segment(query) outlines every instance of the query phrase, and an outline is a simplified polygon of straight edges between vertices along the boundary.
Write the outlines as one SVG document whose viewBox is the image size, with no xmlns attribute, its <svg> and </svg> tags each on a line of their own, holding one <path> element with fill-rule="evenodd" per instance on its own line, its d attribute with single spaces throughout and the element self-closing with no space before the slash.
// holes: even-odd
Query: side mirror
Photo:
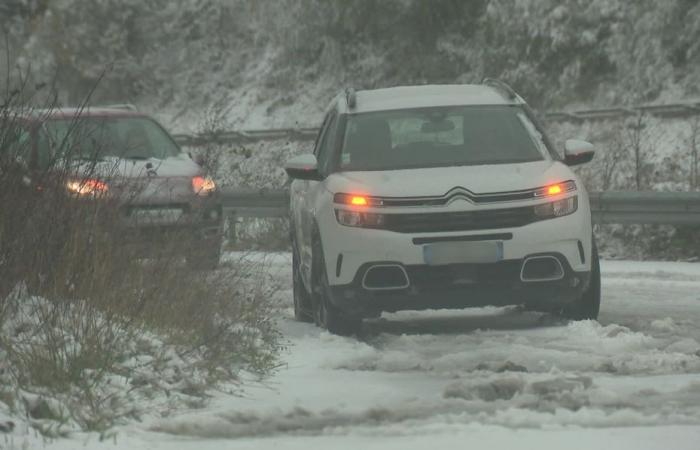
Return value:
<svg viewBox="0 0 700 450">
<path fill-rule="evenodd" d="M 586 141 L 574 139 L 570 139 L 565 142 L 565 164 L 572 166 L 578 165 L 590 162 L 593 158 L 595 153 L 595 147 L 590 143 Z"/>
<path fill-rule="evenodd" d="M 190 152 L 190 157 L 192 158 L 195 163 L 201 167 L 205 167 L 204 166 L 206 162 L 204 156 L 198 153 L 193 156 Z"/>
<path fill-rule="evenodd" d="M 293 179 L 308 180 L 319 181 L 323 178 L 318 171 L 317 161 L 315 156 L 312 154 L 303 154 L 290 159 L 285 166 L 285 170 L 289 177 Z"/>
</svg>

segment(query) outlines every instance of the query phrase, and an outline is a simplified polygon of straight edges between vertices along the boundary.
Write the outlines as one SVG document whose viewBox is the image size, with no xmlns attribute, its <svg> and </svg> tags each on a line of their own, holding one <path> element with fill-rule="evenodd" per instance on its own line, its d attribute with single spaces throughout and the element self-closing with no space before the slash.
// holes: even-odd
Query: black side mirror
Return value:
<svg viewBox="0 0 700 450">
<path fill-rule="evenodd" d="M 313 154 L 304 154 L 290 159 L 285 166 L 285 170 L 290 178 L 304 180 L 319 181 L 323 179 L 322 175 L 318 172 L 317 160 Z"/>
<path fill-rule="evenodd" d="M 570 139 L 565 142 L 565 157 L 564 161 L 566 165 L 573 166 L 590 162 L 593 158 L 595 153 L 595 149 L 593 145 L 586 141 L 574 139 Z"/>
</svg>

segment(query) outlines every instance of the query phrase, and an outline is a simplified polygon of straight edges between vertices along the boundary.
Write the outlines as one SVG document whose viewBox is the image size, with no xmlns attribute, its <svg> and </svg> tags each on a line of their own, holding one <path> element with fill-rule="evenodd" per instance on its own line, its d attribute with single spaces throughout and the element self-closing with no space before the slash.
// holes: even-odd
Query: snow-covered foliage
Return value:
<svg viewBox="0 0 700 450">
<path fill-rule="evenodd" d="M 97 195 L 73 196 L 63 188 L 75 173 L 70 168 L 73 160 L 59 159 L 48 161 L 46 171 L 30 167 L 25 154 L 31 143 L 17 123 L 17 113 L 25 111 L 22 92 L 4 98 L 11 105 L 0 107 L 0 307 L 0 432 L 12 427 L 2 420 L 6 414 L 29 416 L 34 430 L 52 437 L 79 429 L 105 431 L 120 421 L 142 415 L 168 413 L 168 408 L 204 403 L 208 391 L 224 384 L 237 383 L 243 373 L 265 376 L 275 369 L 280 345 L 270 298 L 278 287 L 257 276 L 262 264 L 229 260 L 222 271 L 203 271 L 197 260 L 186 259 L 203 245 L 192 228 L 180 228 L 135 239 L 142 230 L 125 227 L 119 220 L 122 205 L 119 196 Z"/>
<path fill-rule="evenodd" d="M 197 0 L 177 1 L 103 0 L 88 2 L 77 0 L 43 1 L 13 0 L 0 18 L 10 37 L 10 65 L 33 66 L 38 79 L 56 83 L 67 103 L 79 101 L 102 78 L 94 101 L 113 102 L 131 101 L 160 114 L 167 122 L 183 129 L 191 127 L 204 110 L 214 105 L 227 112 L 234 126 L 315 125 L 329 97 L 344 85 L 368 88 L 401 84 L 479 81 L 484 76 L 500 77 L 512 83 L 532 104 L 541 109 L 561 108 L 568 105 L 606 105 L 681 98 L 700 95 L 700 4 L 683 0 L 632 2 L 620 0 L 469 0 L 446 0 L 426 2 L 421 0 L 283 0 L 271 3 L 252 0 Z"/>
<path fill-rule="evenodd" d="M 29 294 L 21 284 L 0 302 L 0 420 L 4 414 L 10 420 L 26 417 L 25 434 L 27 425 L 46 437 L 66 436 L 81 430 L 96 431 L 107 437 L 114 425 L 168 416 L 180 410 L 204 407 L 215 392 L 222 390 L 236 395 L 246 389 L 242 379 L 256 379 L 269 373 L 277 364 L 278 339 L 271 299 L 278 287 L 263 277 L 265 263 L 260 261 L 254 263 L 236 258 L 228 261 L 226 270 L 211 276 L 205 281 L 211 288 L 196 292 L 190 288 L 198 282 L 191 278 L 177 289 L 189 292 L 198 306 L 189 309 L 180 300 L 171 297 L 158 307 L 161 318 L 138 318 L 134 310 L 118 315 L 94 299 L 72 300 L 50 299 Z M 123 290 L 121 295 L 128 298 L 129 290 Z"/>
</svg>

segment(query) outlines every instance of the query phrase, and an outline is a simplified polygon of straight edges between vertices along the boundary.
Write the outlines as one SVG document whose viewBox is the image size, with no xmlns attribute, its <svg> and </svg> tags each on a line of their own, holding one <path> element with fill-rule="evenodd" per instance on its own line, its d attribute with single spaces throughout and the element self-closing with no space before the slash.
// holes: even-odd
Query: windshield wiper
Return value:
<svg viewBox="0 0 700 450">
<path fill-rule="evenodd" d="M 147 156 L 137 155 L 130 155 L 128 156 L 122 156 L 123 159 L 134 160 L 146 160 L 151 159 L 151 158 Z"/>
</svg>

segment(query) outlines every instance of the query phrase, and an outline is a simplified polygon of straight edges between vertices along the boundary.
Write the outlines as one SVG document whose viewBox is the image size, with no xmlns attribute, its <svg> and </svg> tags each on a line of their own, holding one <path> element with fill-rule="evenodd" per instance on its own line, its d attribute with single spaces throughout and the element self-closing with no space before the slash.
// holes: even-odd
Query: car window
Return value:
<svg viewBox="0 0 700 450">
<path fill-rule="evenodd" d="M 323 122 L 316 137 L 316 139 L 314 143 L 314 147 L 313 154 L 318 158 L 321 146 L 322 140 L 327 130 L 327 126 L 330 119 L 330 114 L 327 114 L 324 118 Z"/>
<path fill-rule="evenodd" d="M 396 146 L 409 145 L 414 142 L 421 141 L 426 138 L 426 133 L 422 128 L 425 123 L 425 119 L 418 117 L 407 117 L 402 120 L 393 120 L 389 122 L 390 131 L 393 145 Z M 433 142 L 437 142 L 452 145 L 462 145 L 464 141 L 462 121 L 457 114 L 444 117 L 446 128 L 451 128 L 432 133 Z"/>
<path fill-rule="evenodd" d="M 3 134 L 3 149 L 4 157 L 23 161 L 28 164 L 30 163 L 32 146 L 31 133 L 23 127 L 16 124 L 11 124 Z"/>
<path fill-rule="evenodd" d="M 545 127 L 528 104 L 524 104 L 523 109 L 527 117 L 527 125 L 533 129 L 532 133 L 535 137 L 535 141 L 540 145 L 544 147 L 552 159 L 559 161 L 563 160 L 562 155 L 558 152 L 545 131 Z"/>
<path fill-rule="evenodd" d="M 37 147 L 37 162 L 38 168 L 43 170 L 48 168 L 53 157 L 54 156 L 52 151 L 48 137 L 43 129 L 38 132 Z"/>
<path fill-rule="evenodd" d="M 522 109 L 510 106 L 470 106 L 466 107 L 444 107 L 362 113 L 349 116 L 344 137 L 341 158 L 341 168 L 347 170 L 381 170 L 407 168 L 514 163 L 542 160 L 548 154 L 542 139 L 531 131 L 535 129 Z"/>
<path fill-rule="evenodd" d="M 147 159 L 152 158 L 161 159 L 178 155 L 180 150 L 167 133 L 155 122 L 149 118 L 101 117 L 97 118 L 82 118 L 78 120 L 54 120 L 46 122 L 45 127 L 51 145 L 58 155 L 80 159 L 88 159 L 110 157 L 137 159 Z"/>
<path fill-rule="evenodd" d="M 335 112 L 330 117 L 324 134 L 321 140 L 317 157 L 318 163 L 318 167 L 321 173 L 327 173 L 332 160 L 333 148 L 337 138 L 338 122 L 338 116 Z"/>
</svg>

